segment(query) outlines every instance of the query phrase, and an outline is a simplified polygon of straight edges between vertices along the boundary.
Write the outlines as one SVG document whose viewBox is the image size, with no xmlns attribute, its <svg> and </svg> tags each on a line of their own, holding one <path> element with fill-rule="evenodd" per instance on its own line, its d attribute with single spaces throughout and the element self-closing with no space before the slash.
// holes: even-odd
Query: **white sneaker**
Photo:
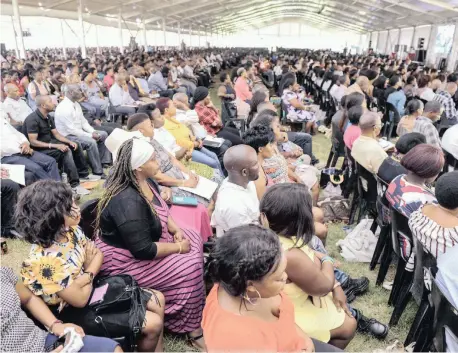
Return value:
<svg viewBox="0 0 458 353">
<path fill-rule="evenodd" d="M 80 178 L 80 181 L 96 181 L 101 179 L 101 176 L 99 175 L 90 174 L 86 177 L 82 178 Z"/>
<path fill-rule="evenodd" d="M 79 195 L 89 195 L 90 193 L 90 191 L 79 185 L 74 188 L 73 189 L 74 192 Z"/>
</svg>

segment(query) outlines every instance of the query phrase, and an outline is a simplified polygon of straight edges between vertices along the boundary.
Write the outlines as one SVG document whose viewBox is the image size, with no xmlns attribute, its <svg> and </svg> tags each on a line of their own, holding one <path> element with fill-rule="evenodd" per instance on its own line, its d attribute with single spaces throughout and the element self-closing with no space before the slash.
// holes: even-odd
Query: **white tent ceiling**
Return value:
<svg viewBox="0 0 458 353">
<path fill-rule="evenodd" d="M 144 21 L 147 29 L 162 29 L 164 19 L 167 31 L 177 31 L 180 24 L 182 33 L 188 33 L 191 26 L 193 34 L 202 31 L 216 33 L 241 32 L 249 26 L 259 28 L 284 19 L 294 19 L 310 25 L 361 33 L 430 24 L 444 24 L 453 22 L 458 19 L 458 0 L 305 0 L 163 0 L 82 0 L 83 18 L 85 22 L 108 26 L 117 26 L 117 15 L 121 12 L 123 27 L 132 29 L 138 26 Z M 58 18 L 77 19 L 78 0 L 18 0 L 20 16 L 44 16 Z M 12 15 L 13 11 L 10 0 L 1 0 L 1 15 Z"/>
</svg>

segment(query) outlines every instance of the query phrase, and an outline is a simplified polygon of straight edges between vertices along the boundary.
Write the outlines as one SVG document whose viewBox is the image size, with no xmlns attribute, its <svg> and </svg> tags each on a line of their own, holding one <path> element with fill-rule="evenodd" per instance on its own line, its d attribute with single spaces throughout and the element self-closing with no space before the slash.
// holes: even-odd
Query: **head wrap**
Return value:
<svg viewBox="0 0 458 353">
<path fill-rule="evenodd" d="M 154 153 L 154 149 L 151 144 L 146 141 L 142 139 L 134 138 L 133 141 L 133 145 L 131 159 L 131 166 L 132 170 L 136 170 L 140 167 L 150 159 Z"/>
<path fill-rule="evenodd" d="M 194 93 L 193 98 L 195 103 L 199 102 L 205 99 L 208 95 L 209 94 L 209 90 L 206 87 L 200 86 L 198 87 L 197 87 Z"/>
<path fill-rule="evenodd" d="M 108 137 L 105 141 L 106 148 L 113 154 L 113 158 L 115 162 L 119 149 L 124 142 L 130 139 L 133 139 L 133 145 L 132 152 L 131 163 L 132 171 L 138 168 L 151 158 L 152 154 L 154 153 L 154 149 L 145 137 L 138 131 L 134 132 L 129 132 L 122 129 L 116 128 Z"/>
</svg>

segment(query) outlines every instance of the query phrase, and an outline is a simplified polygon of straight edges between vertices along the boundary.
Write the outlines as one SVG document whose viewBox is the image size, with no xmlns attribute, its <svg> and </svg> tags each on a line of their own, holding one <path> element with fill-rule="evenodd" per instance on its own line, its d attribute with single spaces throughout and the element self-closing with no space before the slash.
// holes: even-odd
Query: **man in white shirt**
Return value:
<svg viewBox="0 0 458 353">
<path fill-rule="evenodd" d="M 185 94 L 180 92 L 173 95 L 173 101 L 176 107 L 176 119 L 180 122 L 186 125 L 192 132 L 197 139 L 203 139 L 207 136 L 207 132 L 203 126 L 199 122 L 199 117 L 196 111 L 189 108 L 188 100 L 188 96 Z"/>
<path fill-rule="evenodd" d="M 28 115 L 32 113 L 32 110 L 27 104 L 20 96 L 18 87 L 13 84 L 9 83 L 5 85 L 4 90 L 7 97 L 3 103 L 3 108 L 7 115 L 10 120 L 11 125 L 16 126 L 21 126 L 25 120 Z"/>
<path fill-rule="evenodd" d="M 165 118 L 160 113 L 159 109 L 155 109 L 151 114 L 154 126 L 154 139 L 159 143 L 171 154 L 180 160 L 184 157 L 191 158 L 191 152 L 185 148 L 178 145 L 175 138 L 164 126 L 165 122 Z"/>
<path fill-rule="evenodd" d="M 449 153 L 457 160 L 458 160 L 458 124 L 457 124 L 447 129 L 447 131 L 443 134 L 441 145 L 443 149 Z"/>
<path fill-rule="evenodd" d="M 118 73 L 115 77 L 115 82 L 112 86 L 109 91 L 109 99 L 116 112 L 117 113 L 130 115 L 135 113 L 136 109 L 135 107 L 136 103 L 129 93 L 127 82 L 127 78 L 125 74 Z"/>
<path fill-rule="evenodd" d="M 74 142 L 79 143 L 84 150 L 86 150 L 93 174 L 105 178 L 102 165 L 109 165 L 113 162 L 111 154 L 107 149 L 104 142 L 108 135 L 105 131 L 96 131 L 88 122 L 84 116 L 79 101 L 83 95 L 79 85 L 67 85 L 64 100 L 56 107 L 55 114 L 55 120 L 57 131 L 62 135 Z"/>
<path fill-rule="evenodd" d="M 52 179 L 57 181 L 61 181 L 57 163 L 55 159 L 42 153 L 33 150 L 30 146 L 29 142 L 25 136 L 14 128 L 6 119 L 4 112 L 3 111 L 0 118 L 1 120 L 1 149 L 0 159 L 1 164 L 25 165 L 25 176 L 26 186 L 38 180 L 47 179 Z"/>
<path fill-rule="evenodd" d="M 333 97 L 337 103 L 340 103 L 343 96 L 346 95 L 347 88 L 350 82 L 350 80 L 348 76 L 347 75 L 343 75 L 338 77 L 337 84 L 335 84 L 331 87 L 330 92 L 331 97 Z"/>
<path fill-rule="evenodd" d="M 229 176 L 224 180 L 219 189 L 213 214 L 211 220 L 211 225 L 216 228 L 216 233 L 217 237 L 223 236 L 225 232 L 232 228 L 239 226 L 258 222 L 259 216 L 259 202 L 253 181 L 257 180 L 259 176 L 259 166 L 256 152 L 252 147 L 245 145 L 237 145 L 228 149 L 224 157 L 224 164 Z"/>
</svg>

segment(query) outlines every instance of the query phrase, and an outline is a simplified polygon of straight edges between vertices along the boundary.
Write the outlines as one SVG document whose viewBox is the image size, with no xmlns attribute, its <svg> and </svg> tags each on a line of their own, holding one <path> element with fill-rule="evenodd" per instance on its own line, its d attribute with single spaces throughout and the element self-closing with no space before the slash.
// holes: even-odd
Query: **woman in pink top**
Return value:
<svg viewBox="0 0 458 353">
<path fill-rule="evenodd" d="M 252 97 L 252 93 L 250 90 L 247 80 L 247 73 L 245 69 L 241 68 L 237 70 L 237 75 L 238 77 L 235 82 L 234 88 L 236 93 L 236 97 L 246 102 L 251 101 Z"/>
<path fill-rule="evenodd" d="M 354 106 L 348 110 L 348 119 L 350 124 L 345 131 L 344 136 L 344 141 L 347 148 L 352 149 L 353 144 L 355 140 L 359 138 L 361 134 L 361 130 L 358 124 L 361 117 L 365 109 L 361 106 Z"/>
</svg>

